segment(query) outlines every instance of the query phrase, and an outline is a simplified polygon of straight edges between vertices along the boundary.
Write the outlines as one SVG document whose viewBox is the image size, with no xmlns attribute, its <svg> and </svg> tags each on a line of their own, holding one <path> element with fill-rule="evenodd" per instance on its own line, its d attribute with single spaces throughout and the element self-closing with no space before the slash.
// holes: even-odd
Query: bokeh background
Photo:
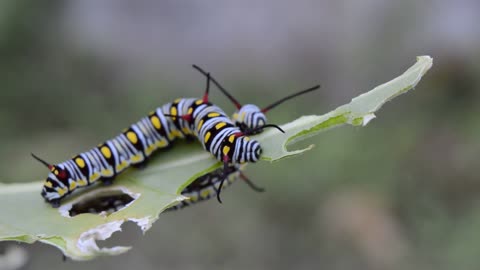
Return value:
<svg viewBox="0 0 480 270">
<path fill-rule="evenodd" d="M 479 177 L 480 135 L 480 32 L 478 26 L 480 3 L 474 0 L 446 1 L 352 1 L 147 1 L 110 0 L 54 1 L 5 0 L 0 3 L 0 177 L 3 182 L 39 181 L 46 173 L 29 155 L 32 151 L 54 162 L 59 162 L 114 135 L 152 109 L 175 98 L 200 96 L 205 79 L 190 67 L 194 63 L 206 68 L 242 101 L 264 105 L 288 93 L 321 83 L 322 90 L 288 103 L 270 112 L 271 123 L 284 123 L 306 114 L 321 114 L 349 101 L 353 97 L 395 77 L 413 64 L 417 55 L 430 54 L 435 65 L 415 90 L 386 105 L 366 128 L 343 127 L 308 140 L 317 147 L 300 157 L 272 164 L 264 163 L 248 166 L 247 173 L 256 183 L 267 188 L 266 194 L 253 193 L 244 183 L 237 183 L 223 194 L 223 206 L 213 200 L 179 212 L 164 214 L 144 237 L 135 225 L 129 224 L 107 244 L 134 245 L 126 255 L 100 258 L 89 262 L 63 262 L 58 250 L 44 244 L 22 245 L 28 253 L 29 261 L 22 269 L 383 269 L 478 269 L 480 265 L 480 181 Z M 213 91 L 212 100 L 231 113 L 234 108 L 220 93 Z"/>
</svg>

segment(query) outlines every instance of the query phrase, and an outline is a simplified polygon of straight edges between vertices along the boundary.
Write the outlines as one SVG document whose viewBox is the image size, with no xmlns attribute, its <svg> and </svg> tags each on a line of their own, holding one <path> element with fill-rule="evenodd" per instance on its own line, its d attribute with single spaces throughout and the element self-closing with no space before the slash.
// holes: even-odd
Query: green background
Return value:
<svg viewBox="0 0 480 270">
<path fill-rule="evenodd" d="M 56 1 L 46 4 L 23 0 L 0 3 L 0 138 L 0 178 L 4 183 L 38 180 L 46 176 L 46 170 L 29 156 L 31 151 L 52 162 L 60 162 L 113 136 L 154 108 L 178 97 L 200 97 L 205 79 L 189 67 L 193 62 L 208 70 L 242 102 L 252 102 L 261 106 L 287 94 L 318 83 L 322 84 L 322 90 L 283 105 L 269 114 L 270 123 L 283 123 L 307 114 L 329 111 L 353 97 L 395 77 L 412 64 L 415 56 L 429 53 L 434 59 L 434 66 L 414 91 L 387 104 L 366 128 L 346 127 L 324 133 L 304 143 L 317 146 L 299 158 L 248 166 L 246 174 L 258 184 L 268 188 L 266 193 L 256 194 L 240 181 L 223 193 L 223 206 L 213 200 L 179 212 L 163 214 L 144 238 L 131 222 L 110 241 L 99 245 L 133 245 L 133 249 L 125 255 L 101 258 L 90 262 L 62 262 L 59 251 L 43 244 L 25 245 L 30 261 L 21 269 L 103 269 L 107 267 L 150 269 L 390 269 L 476 269 L 480 263 L 478 256 L 480 215 L 478 167 L 480 150 L 479 93 L 479 37 L 473 22 L 468 21 L 478 4 L 467 1 L 457 4 L 430 4 L 369 2 L 370 8 L 346 1 L 330 5 L 304 1 L 296 5 L 273 3 L 237 6 L 190 3 L 148 2 L 106 1 L 101 5 Z M 230 113 L 234 107 L 218 92 L 212 92 L 212 100 Z"/>
</svg>

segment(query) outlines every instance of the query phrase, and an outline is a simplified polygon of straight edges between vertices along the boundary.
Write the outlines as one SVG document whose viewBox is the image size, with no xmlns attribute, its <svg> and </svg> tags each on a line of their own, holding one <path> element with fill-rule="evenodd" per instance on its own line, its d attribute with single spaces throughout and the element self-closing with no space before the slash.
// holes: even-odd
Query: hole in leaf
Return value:
<svg viewBox="0 0 480 270">
<path fill-rule="evenodd" d="M 121 190 L 107 190 L 109 191 L 99 192 L 94 195 L 96 196 L 89 196 L 75 202 L 68 211 L 69 216 L 72 217 L 84 213 L 99 214 L 107 216 L 124 208 L 129 204 L 136 199 L 129 194 Z"/>
</svg>

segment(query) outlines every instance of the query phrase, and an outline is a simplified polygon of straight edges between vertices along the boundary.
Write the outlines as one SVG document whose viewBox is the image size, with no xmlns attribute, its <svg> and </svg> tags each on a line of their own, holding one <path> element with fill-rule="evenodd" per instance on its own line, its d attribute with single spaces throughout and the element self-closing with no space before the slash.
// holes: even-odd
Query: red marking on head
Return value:
<svg viewBox="0 0 480 270">
<path fill-rule="evenodd" d="M 52 165 L 47 165 L 47 167 L 51 172 L 54 168 L 54 166 Z"/>
<path fill-rule="evenodd" d="M 60 179 L 64 179 L 67 178 L 67 174 L 65 170 L 60 170 L 58 176 Z"/>
<path fill-rule="evenodd" d="M 267 108 L 265 108 L 260 110 L 262 111 L 260 112 L 265 113 L 269 111 L 269 109 Z"/>
</svg>

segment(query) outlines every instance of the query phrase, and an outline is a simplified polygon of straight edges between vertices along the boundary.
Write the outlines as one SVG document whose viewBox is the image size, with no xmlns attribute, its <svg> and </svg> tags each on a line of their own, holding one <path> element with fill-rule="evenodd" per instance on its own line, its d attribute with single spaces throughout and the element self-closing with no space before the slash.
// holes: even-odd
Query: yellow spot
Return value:
<svg viewBox="0 0 480 270">
<path fill-rule="evenodd" d="M 132 144 L 136 144 L 138 142 L 138 138 L 135 132 L 131 131 L 129 131 L 126 135 L 128 139 Z"/>
<path fill-rule="evenodd" d="M 174 103 L 179 103 L 181 100 L 181 98 L 178 98 L 174 100 Z"/>
<path fill-rule="evenodd" d="M 143 160 L 142 155 L 138 154 L 133 156 L 132 156 L 130 160 L 132 163 L 137 163 L 142 161 Z"/>
<path fill-rule="evenodd" d="M 104 176 L 108 176 L 106 177 L 111 176 L 114 174 L 112 170 L 108 169 L 105 169 L 101 171 L 101 175 Z"/>
<path fill-rule="evenodd" d="M 109 147 L 105 146 L 104 145 L 101 149 L 101 151 L 105 158 L 110 159 L 112 155 L 111 151 L 110 151 Z"/>
<path fill-rule="evenodd" d="M 96 172 L 94 173 L 90 176 L 90 181 L 91 183 L 94 182 L 99 179 L 100 175 Z"/>
<path fill-rule="evenodd" d="M 119 172 L 123 171 L 128 164 L 127 163 L 124 159 L 119 165 L 118 163 L 116 168 L 117 172 Z"/>
<path fill-rule="evenodd" d="M 59 173 L 58 169 L 57 171 L 56 169 L 54 172 L 55 175 L 58 175 Z"/>
<path fill-rule="evenodd" d="M 211 118 L 213 117 L 217 117 L 221 115 L 220 114 L 215 112 L 211 112 L 213 113 L 209 113 L 207 116 Z"/>
<path fill-rule="evenodd" d="M 204 122 L 203 118 L 202 121 L 201 119 L 198 125 L 197 130 L 200 131 L 200 130 L 204 123 Z"/>
<path fill-rule="evenodd" d="M 69 191 L 65 188 L 59 188 L 58 187 L 57 192 L 60 196 L 62 196 L 67 192 Z"/>
<path fill-rule="evenodd" d="M 157 141 L 156 144 L 159 148 L 162 148 L 166 146 L 167 145 L 167 141 L 165 140 L 160 140 L 162 141 Z"/>
<path fill-rule="evenodd" d="M 247 143 L 250 139 L 249 137 L 244 137 L 244 139 Z"/>
<path fill-rule="evenodd" d="M 203 104 L 203 100 L 201 99 L 198 100 L 194 103 L 197 105 Z"/>
<path fill-rule="evenodd" d="M 55 170 L 55 166 L 51 166 L 53 167 L 49 170 L 52 172 L 56 171 Z"/>
<path fill-rule="evenodd" d="M 149 145 L 146 150 L 146 155 L 149 156 L 150 156 L 153 151 L 156 150 L 156 145 L 154 144 L 150 145 Z"/>
<path fill-rule="evenodd" d="M 214 127 L 217 129 L 217 130 L 225 126 L 227 124 L 225 122 L 221 122 L 219 123 Z"/>
<path fill-rule="evenodd" d="M 235 139 L 235 135 L 231 135 L 228 140 L 230 143 L 233 143 Z"/>
<path fill-rule="evenodd" d="M 170 114 L 175 116 L 176 114 L 177 116 L 177 111 L 176 107 L 174 107 L 172 106 L 170 110 Z"/>
<path fill-rule="evenodd" d="M 70 183 L 69 190 L 71 191 L 75 189 L 77 185 L 75 181 L 71 181 Z"/>
<path fill-rule="evenodd" d="M 45 181 L 44 186 L 51 188 L 52 188 L 52 182 L 48 181 Z"/>
<path fill-rule="evenodd" d="M 211 133 L 209 132 L 207 132 L 204 139 L 204 142 L 207 143 L 211 135 Z"/>
<path fill-rule="evenodd" d="M 246 112 L 242 112 L 241 115 L 240 119 L 241 121 L 242 122 L 243 122 L 245 118 Z"/>
<path fill-rule="evenodd" d="M 191 134 L 191 132 L 189 128 L 187 127 L 182 127 L 182 130 L 184 134 Z"/>
<path fill-rule="evenodd" d="M 118 164 L 117 165 L 117 172 L 123 171 L 125 168 L 126 166 L 127 168 L 128 164 L 125 160 L 123 160 Z"/>
<path fill-rule="evenodd" d="M 234 121 L 235 120 L 238 119 L 238 113 L 234 113 L 232 117 Z"/>
<path fill-rule="evenodd" d="M 76 164 L 81 168 L 84 168 L 86 164 L 85 165 L 85 161 L 81 158 L 79 157 L 75 159 Z"/>
<path fill-rule="evenodd" d="M 193 109 L 194 108 L 190 107 L 187 112 L 187 114 L 192 114 L 193 113 Z"/>
<path fill-rule="evenodd" d="M 202 198 L 206 198 L 210 195 L 211 191 L 210 189 L 206 189 L 202 190 L 200 195 Z"/>
<path fill-rule="evenodd" d="M 172 130 L 171 132 L 171 136 L 176 137 L 181 137 L 179 138 L 183 137 L 182 133 L 178 130 Z"/>
<path fill-rule="evenodd" d="M 223 153 L 224 155 L 228 155 L 229 151 L 230 151 L 230 147 L 228 146 L 224 146 L 223 149 Z"/>
<path fill-rule="evenodd" d="M 77 181 L 77 185 L 80 186 L 86 186 L 87 185 L 87 181 L 85 179 L 81 179 Z"/>
<path fill-rule="evenodd" d="M 153 116 L 150 118 L 152 125 L 153 123 L 153 125 L 157 130 L 161 129 L 161 124 L 160 120 L 157 116 Z"/>
</svg>

